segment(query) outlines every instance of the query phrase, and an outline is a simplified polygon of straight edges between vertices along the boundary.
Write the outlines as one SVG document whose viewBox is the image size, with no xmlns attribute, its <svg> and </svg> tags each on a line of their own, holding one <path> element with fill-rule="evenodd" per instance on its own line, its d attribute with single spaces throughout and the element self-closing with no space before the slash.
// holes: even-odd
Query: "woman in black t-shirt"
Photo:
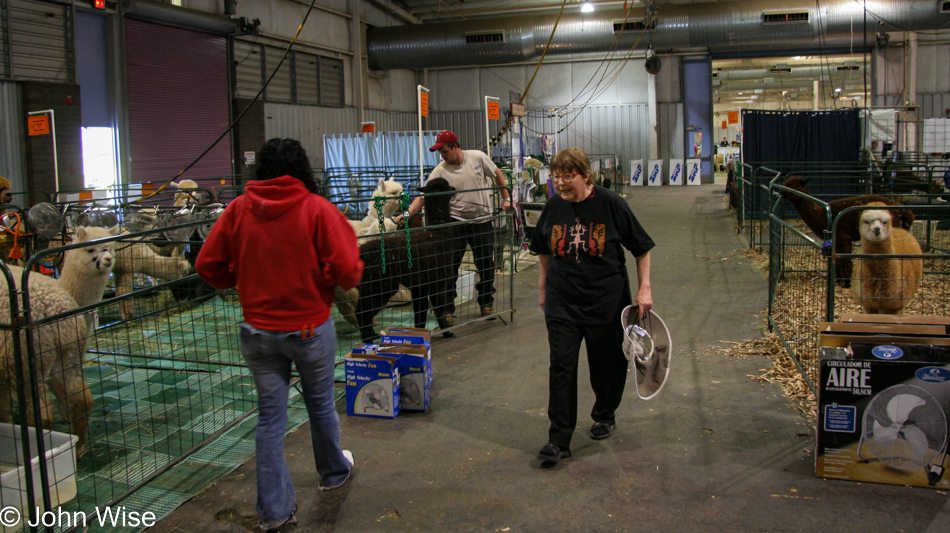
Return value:
<svg viewBox="0 0 950 533">
<path fill-rule="evenodd" d="M 570 443 L 577 418 L 577 371 L 581 340 L 586 342 L 591 384 L 596 398 L 591 414 L 594 421 L 589 433 L 592 439 L 607 439 L 615 427 L 615 410 L 620 404 L 627 375 L 627 361 L 622 350 L 623 334 L 620 317 L 622 309 L 633 303 L 638 305 L 641 318 L 653 305 L 650 281 L 650 252 L 654 244 L 623 199 L 615 193 L 591 183 L 589 163 L 585 153 L 576 147 L 559 152 L 551 161 L 551 175 L 557 194 L 548 199 L 537 224 L 530 245 L 531 251 L 540 255 L 539 302 L 544 310 L 550 349 L 550 367 L 548 415 L 550 420 L 549 441 L 538 453 L 539 458 L 552 464 L 571 456 Z M 629 250 L 636 259 L 638 284 L 637 296 L 632 300 L 624 249 Z"/>
</svg>

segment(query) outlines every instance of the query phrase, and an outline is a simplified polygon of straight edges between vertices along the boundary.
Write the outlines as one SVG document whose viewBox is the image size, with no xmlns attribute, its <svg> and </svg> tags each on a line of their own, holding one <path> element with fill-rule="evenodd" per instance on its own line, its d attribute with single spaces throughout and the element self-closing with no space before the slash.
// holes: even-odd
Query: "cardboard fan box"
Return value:
<svg viewBox="0 0 950 533">
<path fill-rule="evenodd" d="M 400 413 L 400 389 L 399 356 L 352 352 L 344 358 L 344 363 L 346 383 L 345 390 L 348 415 L 382 418 L 394 418 Z"/>
<path fill-rule="evenodd" d="M 820 337 L 818 425 L 816 455 L 816 475 L 825 478 L 946 489 L 950 488 L 947 470 L 948 421 L 950 417 L 950 340 L 945 329 L 950 321 L 941 317 L 907 317 L 883 315 L 844 315 L 844 323 L 822 323 Z"/>
</svg>

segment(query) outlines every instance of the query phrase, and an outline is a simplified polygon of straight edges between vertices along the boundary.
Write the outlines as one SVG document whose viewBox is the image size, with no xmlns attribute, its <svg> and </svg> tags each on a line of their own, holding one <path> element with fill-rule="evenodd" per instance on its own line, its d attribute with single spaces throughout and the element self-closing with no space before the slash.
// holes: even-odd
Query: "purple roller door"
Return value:
<svg viewBox="0 0 950 533">
<path fill-rule="evenodd" d="M 126 19 L 126 30 L 131 170 L 130 182 L 164 181 L 173 177 L 209 146 L 229 125 L 229 100 L 226 38 L 213 35 L 131 19 Z M 232 174 L 229 134 L 182 177 L 193 179 Z"/>
</svg>

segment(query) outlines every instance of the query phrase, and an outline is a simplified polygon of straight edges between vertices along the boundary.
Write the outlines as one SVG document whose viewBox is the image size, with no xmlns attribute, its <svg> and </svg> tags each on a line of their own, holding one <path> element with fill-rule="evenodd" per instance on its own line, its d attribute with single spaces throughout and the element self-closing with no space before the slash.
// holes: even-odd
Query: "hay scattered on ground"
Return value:
<svg viewBox="0 0 950 533">
<path fill-rule="evenodd" d="M 719 341 L 729 346 L 715 350 L 719 354 L 728 357 L 764 356 L 772 360 L 772 367 L 760 369 L 758 375 L 750 375 L 748 377 L 764 382 L 781 384 L 785 395 L 794 402 L 802 415 L 809 419 L 817 419 L 817 400 L 796 365 L 788 355 L 777 334 L 772 333 L 761 339 L 743 342 Z"/>
</svg>

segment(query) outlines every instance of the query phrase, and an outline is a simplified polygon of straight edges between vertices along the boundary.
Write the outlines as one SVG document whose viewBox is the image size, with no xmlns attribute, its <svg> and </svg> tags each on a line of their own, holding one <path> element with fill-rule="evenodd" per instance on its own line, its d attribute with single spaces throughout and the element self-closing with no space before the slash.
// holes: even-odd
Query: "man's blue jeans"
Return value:
<svg viewBox="0 0 950 533">
<path fill-rule="evenodd" d="M 315 462 L 321 486 L 335 486 L 341 484 L 349 475 L 351 468 L 340 447 L 340 425 L 333 398 L 334 368 L 336 337 L 332 319 L 328 319 L 324 324 L 312 330 L 300 331 L 275 331 L 258 329 L 244 322 L 240 324 L 241 351 L 254 377 L 258 395 L 259 418 L 256 430 L 258 513 L 262 527 L 269 528 L 278 526 L 293 514 L 296 503 L 295 492 L 284 456 L 284 439 L 287 429 L 287 412 L 292 363 L 297 367 L 310 422 Z"/>
</svg>

